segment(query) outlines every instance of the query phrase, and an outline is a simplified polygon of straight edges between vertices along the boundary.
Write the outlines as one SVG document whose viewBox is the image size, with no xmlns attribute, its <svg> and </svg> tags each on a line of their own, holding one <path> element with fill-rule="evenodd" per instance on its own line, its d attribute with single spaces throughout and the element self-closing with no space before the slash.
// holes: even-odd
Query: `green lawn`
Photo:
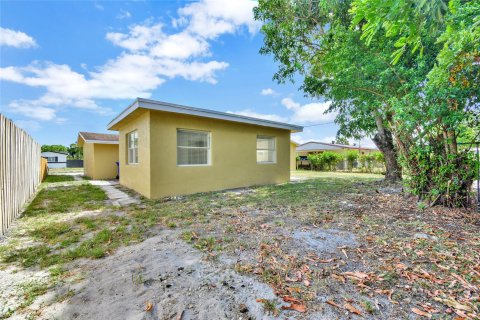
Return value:
<svg viewBox="0 0 480 320">
<path fill-rule="evenodd" d="M 392 300 L 390 318 L 408 318 L 414 306 L 427 304 L 444 314 L 452 300 L 470 310 L 480 307 L 463 293 L 464 288 L 480 288 L 480 277 L 474 272 L 480 263 L 478 253 L 480 249 L 478 218 L 475 214 L 438 207 L 426 209 L 417 205 L 415 200 L 399 193 L 382 193 L 381 175 L 356 173 L 296 171 L 291 175 L 305 180 L 285 184 L 197 194 L 171 199 L 143 200 L 141 204 L 118 209 L 106 205 L 104 192 L 98 187 L 84 184 L 42 189 L 0 246 L 0 268 L 12 265 L 22 268 L 48 268 L 52 278 L 41 286 L 37 283 L 27 283 L 20 289 L 33 295 L 42 293 L 62 277 L 67 276 L 70 262 L 80 258 L 98 259 L 113 254 L 117 248 L 142 241 L 167 229 L 175 229 L 180 237 L 197 249 L 205 252 L 205 258 L 221 264 L 221 256 L 238 263 L 227 267 L 271 285 L 280 296 L 289 295 L 301 302 L 309 312 L 319 312 L 331 306 L 319 301 L 319 296 L 340 303 L 346 299 L 364 314 L 380 315 L 374 305 L 377 298 Z M 359 247 L 339 246 L 334 253 L 315 252 L 305 244 L 294 240 L 291 234 L 310 231 L 341 230 L 355 236 Z M 264 307 L 280 313 L 279 301 L 274 300 L 264 302 Z M 364 279 L 359 282 L 347 274 L 359 271 Z M 305 281 L 291 281 L 299 273 L 304 273 Z M 428 295 L 436 291 L 436 301 Z M 413 235 L 418 233 L 426 235 L 416 239 Z M 460 286 L 458 275 L 465 284 Z"/>
<path fill-rule="evenodd" d="M 74 181 L 74 177 L 70 175 L 48 175 L 43 182 L 46 183 L 52 183 L 61 182 Z"/>
</svg>

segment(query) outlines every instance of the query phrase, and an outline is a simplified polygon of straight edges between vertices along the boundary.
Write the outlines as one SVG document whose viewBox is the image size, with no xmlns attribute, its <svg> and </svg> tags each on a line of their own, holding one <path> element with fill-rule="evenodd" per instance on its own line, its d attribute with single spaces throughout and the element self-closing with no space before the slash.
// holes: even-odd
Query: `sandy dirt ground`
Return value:
<svg viewBox="0 0 480 320">
<path fill-rule="evenodd" d="M 273 299 L 274 294 L 271 288 L 251 278 L 243 276 L 220 264 L 204 261 L 202 253 L 180 240 L 177 232 L 164 231 L 161 235 L 153 237 L 137 245 L 121 249 L 115 254 L 103 260 L 86 260 L 81 262 L 76 269 L 84 274 L 85 278 L 81 283 L 71 286 L 78 293 L 66 303 L 55 303 L 43 309 L 39 319 L 214 319 L 271 319 L 264 312 L 261 304 L 255 302 L 258 297 Z"/>
<path fill-rule="evenodd" d="M 54 222 L 68 223 L 74 232 L 84 225 L 79 219 L 89 218 L 99 225 L 89 233 L 85 233 L 70 246 L 69 250 L 95 237 L 105 228 L 118 231 L 127 240 L 128 232 L 122 229 L 121 224 L 137 228 L 151 222 L 151 226 L 140 231 L 145 237 L 107 251 L 106 255 L 95 259 L 78 258 L 61 266 L 66 270 L 57 282 L 52 270 L 57 264 L 42 267 L 40 262 L 24 267 L 14 263 L 4 264 L 0 271 L 0 319 L 10 316 L 7 311 L 15 310 L 9 319 L 317 319 L 475 319 L 478 310 L 479 278 L 480 219 L 472 213 L 442 208 L 422 209 L 411 198 L 400 193 L 401 188 L 371 184 L 331 181 L 333 188 L 322 181 L 306 181 L 293 184 L 261 188 L 253 188 L 155 201 L 148 201 L 122 208 L 110 208 L 58 215 Z M 9 240 L 16 239 L 21 248 L 36 245 L 26 242 L 28 226 L 20 219 Z M 55 236 L 57 247 L 65 234 L 60 233 Z M 113 232 L 106 245 L 115 240 Z M 51 255 L 65 249 L 55 248 Z M 31 296 L 36 296 L 28 303 L 24 303 Z"/>
</svg>

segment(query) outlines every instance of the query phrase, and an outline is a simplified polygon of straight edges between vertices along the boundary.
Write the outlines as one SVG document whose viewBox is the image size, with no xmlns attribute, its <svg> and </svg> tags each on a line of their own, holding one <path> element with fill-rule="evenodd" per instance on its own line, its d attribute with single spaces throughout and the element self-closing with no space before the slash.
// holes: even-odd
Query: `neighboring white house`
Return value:
<svg viewBox="0 0 480 320">
<path fill-rule="evenodd" d="M 42 151 L 41 156 L 47 160 L 48 164 L 48 168 L 66 168 L 67 164 L 67 155 L 69 154 L 62 152 L 43 152 Z"/>
</svg>

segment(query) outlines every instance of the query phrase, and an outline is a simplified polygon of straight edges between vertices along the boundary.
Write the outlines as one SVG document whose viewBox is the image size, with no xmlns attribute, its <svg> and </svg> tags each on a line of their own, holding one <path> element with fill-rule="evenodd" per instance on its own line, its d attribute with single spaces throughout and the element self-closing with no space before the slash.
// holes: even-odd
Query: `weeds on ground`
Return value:
<svg viewBox="0 0 480 320">
<path fill-rule="evenodd" d="M 74 181 L 74 177 L 70 175 L 48 175 L 43 182 L 46 183 L 66 182 L 70 181 Z"/>
<path fill-rule="evenodd" d="M 42 189 L 27 208 L 23 214 L 23 216 L 38 216 L 44 214 L 67 213 L 99 209 L 105 206 L 103 201 L 107 199 L 107 197 L 101 188 L 88 184 L 80 184 L 82 185 L 57 188 L 50 188 Z"/>
</svg>

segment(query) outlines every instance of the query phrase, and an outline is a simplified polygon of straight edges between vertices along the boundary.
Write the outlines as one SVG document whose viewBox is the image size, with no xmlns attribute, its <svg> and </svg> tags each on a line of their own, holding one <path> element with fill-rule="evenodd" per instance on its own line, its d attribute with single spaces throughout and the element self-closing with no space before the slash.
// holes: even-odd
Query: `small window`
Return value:
<svg viewBox="0 0 480 320">
<path fill-rule="evenodd" d="M 210 165 L 210 133 L 205 131 L 195 131 L 191 130 L 177 129 L 177 165 L 182 166 L 207 165 Z"/>
<path fill-rule="evenodd" d="M 137 164 L 138 162 L 138 131 L 134 131 L 127 134 L 128 154 L 128 164 Z"/>
<path fill-rule="evenodd" d="M 275 137 L 263 136 L 257 136 L 257 163 L 275 163 L 276 161 L 276 148 Z"/>
</svg>

